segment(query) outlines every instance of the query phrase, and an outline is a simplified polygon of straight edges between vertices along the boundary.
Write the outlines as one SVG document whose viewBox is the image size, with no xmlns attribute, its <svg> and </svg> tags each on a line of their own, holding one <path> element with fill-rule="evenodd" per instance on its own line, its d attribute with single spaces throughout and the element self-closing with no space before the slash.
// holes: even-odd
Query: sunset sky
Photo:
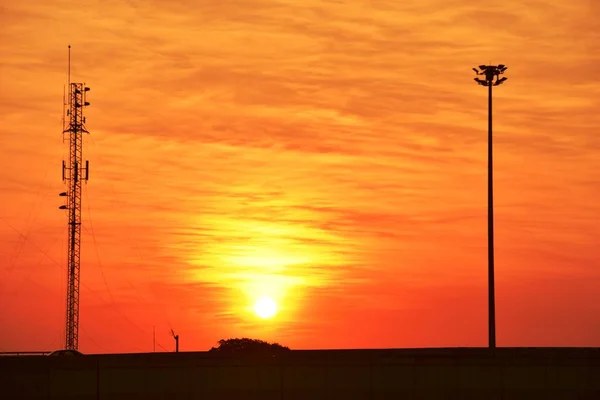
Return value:
<svg viewBox="0 0 600 400">
<path fill-rule="evenodd" d="M 80 347 L 84 353 L 153 351 L 153 328 L 157 351 L 174 350 L 170 329 L 179 334 L 181 351 L 207 350 L 221 338 L 246 337 L 275 341 L 295 349 L 472 346 L 487 346 L 487 91 L 473 82 L 475 65 L 506 63 L 508 81 L 494 91 L 497 318 L 498 346 L 600 346 L 600 29 L 598 0 L 506 0 L 502 2 L 457 0 L 301 0 L 99 0 L 1 1 L 0 13 L 0 351 L 53 350 L 64 346 L 68 216 L 61 209 L 61 161 L 68 158 L 68 143 L 62 141 L 62 98 L 67 76 L 67 45 L 72 45 L 72 80 L 90 85 L 83 159 L 90 160 L 90 182 L 83 188 Z M 277 315 L 263 320 L 253 313 L 254 302 L 265 295 L 278 303 Z"/>
</svg>

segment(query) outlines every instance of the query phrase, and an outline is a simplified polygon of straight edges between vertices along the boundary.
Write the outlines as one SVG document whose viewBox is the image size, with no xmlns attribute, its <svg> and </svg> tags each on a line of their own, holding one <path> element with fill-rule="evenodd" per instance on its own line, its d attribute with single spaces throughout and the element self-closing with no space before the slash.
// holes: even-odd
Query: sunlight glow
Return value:
<svg viewBox="0 0 600 400">
<path fill-rule="evenodd" d="M 274 300 L 268 297 L 261 297 L 255 304 L 255 312 L 257 316 L 264 319 L 271 318 L 276 314 L 277 310 L 277 306 Z"/>
</svg>

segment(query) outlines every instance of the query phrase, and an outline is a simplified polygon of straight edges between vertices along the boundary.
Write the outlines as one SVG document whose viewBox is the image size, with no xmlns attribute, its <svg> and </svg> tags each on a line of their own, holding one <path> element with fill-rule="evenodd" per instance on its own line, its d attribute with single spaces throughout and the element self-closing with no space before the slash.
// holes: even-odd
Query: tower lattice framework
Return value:
<svg viewBox="0 0 600 400">
<path fill-rule="evenodd" d="M 82 181 L 89 180 L 89 160 L 83 166 L 83 134 L 88 132 L 85 126 L 86 120 L 83 111 L 89 104 L 86 100 L 86 94 L 90 89 L 83 83 L 69 83 L 69 89 L 66 114 L 64 120 L 63 135 L 68 135 L 69 149 L 70 147 L 68 165 L 63 159 L 62 172 L 62 178 L 68 185 L 68 190 L 59 195 L 67 197 L 67 204 L 59 208 L 68 210 L 68 250 L 66 316 L 65 349 L 78 350 L 79 312 L 80 282 L 80 264 L 82 186 Z"/>
</svg>

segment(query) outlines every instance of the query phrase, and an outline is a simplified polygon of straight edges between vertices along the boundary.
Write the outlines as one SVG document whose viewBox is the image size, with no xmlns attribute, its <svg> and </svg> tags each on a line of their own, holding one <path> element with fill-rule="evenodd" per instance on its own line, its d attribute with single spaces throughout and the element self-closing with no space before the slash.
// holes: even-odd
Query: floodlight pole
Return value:
<svg viewBox="0 0 600 400">
<path fill-rule="evenodd" d="M 488 321 L 489 325 L 488 329 L 489 339 L 488 347 L 492 348 L 496 348 L 495 315 L 495 280 L 494 247 L 494 217 L 493 184 L 493 156 L 492 111 L 492 89 L 493 85 L 489 85 L 488 88 L 488 309 Z"/>
<path fill-rule="evenodd" d="M 488 320 L 489 348 L 496 348 L 495 313 L 495 298 L 494 241 L 493 186 L 493 146 L 492 123 L 492 87 L 502 84 L 507 78 L 502 78 L 498 77 L 508 68 L 505 65 L 501 64 L 497 66 L 492 66 L 480 65 L 479 69 L 473 68 L 477 75 L 484 75 L 485 79 L 474 78 L 478 84 L 488 87 Z"/>
</svg>

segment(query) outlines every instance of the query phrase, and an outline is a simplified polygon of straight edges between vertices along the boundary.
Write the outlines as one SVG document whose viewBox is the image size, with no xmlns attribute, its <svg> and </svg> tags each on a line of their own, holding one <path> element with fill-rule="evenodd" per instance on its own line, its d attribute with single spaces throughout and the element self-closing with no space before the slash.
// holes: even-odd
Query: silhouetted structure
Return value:
<svg viewBox="0 0 600 400">
<path fill-rule="evenodd" d="M 171 334 L 175 340 L 176 348 L 175 346 L 175 351 L 178 352 L 179 352 L 179 335 L 176 335 L 173 330 L 172 328 L 171 330 Z"/>
<path fill-rule="evenodd" d="M 69 136 L 70 153 L 68 166 L 63 160 L 62 167 L 62 180 L 68 182 L 68 191 L 59 194 L 67 198 L 67 204 L 58 208 L 68 210 L 68 271 L 66 317 L 65 349 L 78 350 L 79 304 L 80 282 L 80 255 L 81 233 L 81 181 L 89 179 L 89 164 L 87 160 L 84 168 L 82 164 L 82 133 L 89 133 L 85 127 L 86 120 L 83 114 L 83 108 L 90 105 L 86 100 L 86 94 L 90 89 L 83 83 L 70 83 L 70 47 L 69 45 L 69 66 L 68 83 L 69 91 L 67 104 L 68 108 L 63 118 L 63 139 L 66 132 Z"/>
<path fill-rule="evenodd" d="M 218 342 L 219 346 L 216 348 L 211 348 L 209 352 L 214 353 L 230 355 L 275 355 L 289 352 L 290 349 L 277 343 L 270 343 L 260 340 L 245 338 L 237 338 L 233 339 L 223 339 Z"/>
<path fill-rule="evenodd" d="M 496 348 L 495 320 L 495 292 L 494 269 L 494 229 L 493 206 L 493 160 L 492 119 L 492 87 L 502 84 L 507 78 L 505 77 L 500 78 L 507 68 L 505 65 L 501 64 L 497 66 L 487 65 L 480 65 L 479 69 L 473 68 L 477 75 L 483 75 L 484 79 L 477 78 L 473 79 L 479 84 L 488 87 L 488 275 L 489 339 L 489 348 Z"/>
<path fill-rule="evenodd" d="M 292 350 L 279 355 L 220 355 L 213 352 L 199 352 L 87 355 L 72 357 L 29 356 L 25 357 L 0 357 L 0 399 L 76 400 L 235 399 L 286 400 L 300 399 L 322 400 L 456 399 L 467 400 L 542 399 L 546 400 L 581 399 L 596 399 L 600 390 L 600 348 L 499 348 L 491 351 L 487 348 L 452 349 Z"/>
</svg>

